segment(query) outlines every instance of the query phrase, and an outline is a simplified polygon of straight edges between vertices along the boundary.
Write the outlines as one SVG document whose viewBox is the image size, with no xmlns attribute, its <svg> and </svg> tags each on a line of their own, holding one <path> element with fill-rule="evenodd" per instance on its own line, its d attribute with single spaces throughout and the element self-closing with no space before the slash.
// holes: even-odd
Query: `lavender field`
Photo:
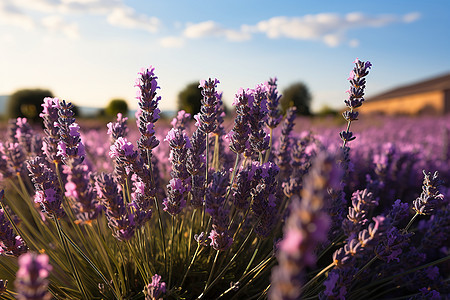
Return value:
<svg viewBox="0 0 450 300">
<path fill-rule="evenodd" d="M 450 299 L 450 247 L 450 116 L 391 117 L 358 115 L 358 107 L 363 105 L 366 86 L 370 88 L 371 62 L 356 59 L 349 78 L 342 122 L 323 122 L 297 117 L 295 108 L 290 108 L 284 117 L 280 113 L 277 79 L 237 91 L 233 105 L 233 119 L 225 115 L 219 79 L 200 80 L 203 95 L 201 112 L 193 117 L 181 110 L 170 124 L 160 121 L 157 69 L 151 67 L 140 70 L 137 80 L 139 110 L 134 121 L 118 115 L 116 120 L 101 128 L 83 128 L 74 117 L 69 99 L 45 98 L 42 105 L 43 131 L 21 118 L 10 120 L 0 143 L 0 299 Z"/>
</svg>

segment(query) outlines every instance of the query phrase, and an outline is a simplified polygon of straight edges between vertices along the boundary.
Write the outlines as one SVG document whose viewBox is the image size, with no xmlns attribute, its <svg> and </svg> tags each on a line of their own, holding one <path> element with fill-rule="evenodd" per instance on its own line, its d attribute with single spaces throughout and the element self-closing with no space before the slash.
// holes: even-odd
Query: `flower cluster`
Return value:
<svg viewBox="0 0 450 300">
<path fill-rule="evenodd" d="M 123 299 L 127 298 L 164 299 L 326 299 L 449 298 L 448 280 L 449 204 L 450 189 L 445 179 L 450 177 L 449 116 L 412 118 L 398 117 L 394 120 L 377 116 L 377 122 L 365 117 L 360 122 L 361 138 L 355 139 L 349 125 L 358 118 L 356 109 L 363 104 L 366 80 L 371 64 L 357 60 L 350 77 L 349 97 L 345 102 L 349 110 L 343 114 L 348 128 L 341 133 L 341 144 L 336 143 L 336 128 L 309 118 L 297 117 L 295 108 L 289 108 L 283 120 L 279 113 L 279 95 L 276 79 L 237 91 L 234 100 L 235 120 L 225 115 L 224 103 L 227 98 L 217 91 L 218 79 L 201 80 L 202 106 L 193 123 L 186 112 L 180 111 L 169 125 L 165 121 L 157 131 L 155 125 L 160 113 L 157 78 L 152 67 L 141 70 L 137 80 L 139 109 L 136 115 L 137 126 L 128 126 L 126 117 L 120 114 L 101 130 L 80 127 L 74 117 L 72 104 L 55 98 L 43 98 L 41 118 L 44 122 L 43 132 L 23 118 L 11 120 L 0 143 L 0 193 L 0 297 L 26 299 Z M 422 170 L 436 170 L 440 173 L 426 173 L 421 179 Z M 49 257 L 28 252 L 28 247 Z M 16 284 L 6 286 L 7 280 Z"/>
</svg>

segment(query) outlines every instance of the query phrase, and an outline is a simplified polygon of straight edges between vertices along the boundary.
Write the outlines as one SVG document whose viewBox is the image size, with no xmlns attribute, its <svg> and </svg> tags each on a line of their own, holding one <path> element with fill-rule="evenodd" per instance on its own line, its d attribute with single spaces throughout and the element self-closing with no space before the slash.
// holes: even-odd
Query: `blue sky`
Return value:
<svg viewBox="0 0 450 300">
<path fill-rule="evenodd" d="M 216 76 L 221 82 L 217 89 L 224 91 L 224 100 L 230 106 L 239 87 L 250 88 L 276 75 L 280 90 L 297 81 L 306 82 L 313 96 L 313 108 L 317 110 L 326 105 L 336 108 L 342 107 L 348 85 L 347 78 L 356 57 L 373 62 L 373 69 L 368 78 L 367 97 L 396 86 L 450 72 L 450 1 L 381 0 L 377 1 L 284 1 L 248 0 L 215 1 L 73 0 L 0 0 L 0 95 L 9 94 L 20 88 L 48 88 L 57 96 L 80 105 L 100 107 L 105 105 L 113 98 L 125 98 L 132 108 L 136 108 L 134 81 L 137 73 L 143 67 L 154 66 L 159 79 L 162 110 L 175 110 L 177 94 L 190 82 Z"/>
</svg>

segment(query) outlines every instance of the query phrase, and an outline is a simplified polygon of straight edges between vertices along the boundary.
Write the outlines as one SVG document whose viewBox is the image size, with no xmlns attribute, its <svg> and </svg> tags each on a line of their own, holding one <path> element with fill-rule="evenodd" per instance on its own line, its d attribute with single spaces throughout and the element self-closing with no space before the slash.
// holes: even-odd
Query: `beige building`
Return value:
<svg viewBox="0 0 450 300">
<path fill-rule="evenodd" d="M 399 87 L 366 99 L 364 103 L 359 109 L 360 113 L 366 114 L 370 113 L 381 114 L 441 114 L 450 113 L 450 72 L 448 74 L 408 85 Z"/>
</svg>

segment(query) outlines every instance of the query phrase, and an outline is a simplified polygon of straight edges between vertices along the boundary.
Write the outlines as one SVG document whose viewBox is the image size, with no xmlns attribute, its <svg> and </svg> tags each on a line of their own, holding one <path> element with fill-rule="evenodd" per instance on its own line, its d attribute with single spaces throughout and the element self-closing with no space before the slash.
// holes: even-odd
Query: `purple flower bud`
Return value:
<svg viewBox="0 0 450 300">
<path fill-rule="evenodd" d="M 157 274 L 156 274 L 152 276 L 152 282 L 148 284 L 145 290 L 144 291 L 145 297 L 146 295 L 145 300 L 158 300 L 163 298 L 161 296 L 165 293 L 166 293 L 166 283 L 161 281 L 161 276 Z"/>
<path fill-rule="evenodd" d="M 441 185 L 441 181 L 438 177 L 438 172 L 436 172 L 432 175 L 423 171 L 424 175 L 422 190 L 423 190 L 421 194 L 417 199 L 413 201 L 413 208 L 417 213 L 427 215 L 431 214 L 438 206 L 443 204 L 444 195 L 439 191 Z"/>
<path fill-rule="evenodd" d="M 5 292 L 6 292 L 7 288 L 8 281 L 6 280 L 0 279 L 0 295 Z"/>
<path fill-rule="evenodd" d="M 213 224 L 213 228 L 210 233 L 209 237 L 211 241 L 210 246 L 212 246 L 214 250 L 222 251 L 226 251 L 231 246 L 233 242 L 233 238 L 229 236 L 228 232 L 226 231 L 218 231 L 216 230 L 214 225 Z"/>
<path fill-rule="evenodd" d="M 51 295 L 48 291 L 48 279 L 49 273 L 52 269 L 51 265 L 49 265 L 49 257 L 45 254 L 41 254 L 27 253 L 20 256 L 18 260 L 19 268 L 16 275 L 15 285 L 17 292 L 17 299 L 21 300 L 32 299 L 48 300 L 51 299 Z"/>
</svg>

